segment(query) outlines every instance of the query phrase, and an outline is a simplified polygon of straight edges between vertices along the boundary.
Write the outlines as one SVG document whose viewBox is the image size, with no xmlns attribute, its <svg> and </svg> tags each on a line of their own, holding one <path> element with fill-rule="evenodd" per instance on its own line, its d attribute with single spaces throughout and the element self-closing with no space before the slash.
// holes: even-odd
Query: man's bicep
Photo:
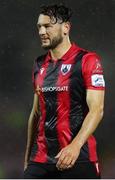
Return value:
<svg viewBox="0 0 115 180">
<path fill-rule="evenodd" d="M 95 90 L 87 89 L 87 92 L 86 99 L 89 109 L 89 110 L 93 110 L 91 109 L 96 110 L 96 108 L 99 109 L 103 109 L 104 105 L 104 94 L 105 94 L 104 90 Z"/>
</svg>

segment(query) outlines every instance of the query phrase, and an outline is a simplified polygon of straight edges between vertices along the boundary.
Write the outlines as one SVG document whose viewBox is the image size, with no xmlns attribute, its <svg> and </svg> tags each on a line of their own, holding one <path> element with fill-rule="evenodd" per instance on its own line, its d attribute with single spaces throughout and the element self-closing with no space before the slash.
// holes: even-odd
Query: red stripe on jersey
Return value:
<svg viewBox="0 0 115 180">
<path fill-rule="evenodd" d="M 57 114 L 57 133 L 60 146 L 60 150 L 61 149 L 69 144 L 71 140 L 71 132 L 70 128 L 69 115 L 70 106 L 70 102 L 69 98 L 70 100 L 69 93 L 67 92 L 61 92 L 57 94 L 58 103 Z M 63 102 L 62 100 L 63 98 Z"/>
<path fill-rule="evenodd" d="M 60 149 L 61 149 L 69 144 L 71 140 L 71 136 L 70 119 L 69 117 L 70 113 L 70 98 L 69 89 L 68 89 L 65 90 L 58 93 L 57 94 L 57 107 L 58 105 L 57 110 L 57 127 L 56 125 L 57 130 L 58 140 L 60 145 Z M 56 84 L 58 87 L 61 83 L 61 87 L 66 87 L 68 88 L 69 80 L 70 82 L 69 76 L 70 78 L 70 72 L 69 72 L 65 75 L 63 75 L 62 71 L 61 73 L 61 68 L 59 74 L 58 79 Z M 69 59 L 69 63 L 70 61 L 72 59 Z"/>
<path fill-rule="evenodd" d="M 39 127 L 37 140 L 38 150 L 38 151 L 34 159 L 34 161 L 39 162 L 46 162 L 47 160 L 47 151 L 48 153 L 47 146 L 45 136 L 45 132 L 44 127 L 46 116 L 46 110 L 44 96 L 42 92 L 40 90 L 39 101 L 41 110 L 42 109 L 41 113 L 42 113 L 41 115 Z M 40 72 L 39 72 L 37 77 L 35 81 L 36 82 L 35 84 L 37 89 L 37 86 L 39 86 L 39 88 L 42 87 L 43 82 L 46 75 L 47 68 L 48 66 L 48 62 L 47 65 L 46 63 L 44 67 L 44 63 L 40 69 Z M 39 81 L 39 85 L 38 83 Z"/>
<path fill-rule="evenodd" d="M 40 106 L 42 109 L 42 115 L 40 121 L 39 127 L 39 131 L 37 139 L 38 151 L 34 159 L 34 161 L 39 162 L 46 162 L 47 160 L 47 147 L 45 137 L 44 125 L 46 116 L 46 114 L 44 100 L 43 94 L 41 95 L 40 96 Z M 44 109 L 44 113 L 43 111 Z"/>
<path fill-rule="evenodd" d="M 96 141 L 94 137 L 95 136 L 90 136 L 88 140 L 89 156 L 90 161 L 97 161 L 97 157 L 96 148 Z"/>
</svg>

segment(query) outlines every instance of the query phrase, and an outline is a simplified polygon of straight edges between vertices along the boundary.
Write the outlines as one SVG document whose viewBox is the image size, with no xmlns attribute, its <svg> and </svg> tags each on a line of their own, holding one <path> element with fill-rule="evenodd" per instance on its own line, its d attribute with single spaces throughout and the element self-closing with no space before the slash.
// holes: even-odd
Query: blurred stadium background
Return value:
<svg viewBox="0 0 115 180">
<path fill-rule="evenodd" d="M 26 143 L 27 123 L 33 100 L 33 89 L 31 79 L 31 72 L 34 59 L 43 52 L 40 46 L 36 24 L 39 12 L 40 5 L 44 4 L 64 2 L 65 1 L 51 0 L 40 0 L 42 1 L 34 0 L 0 0 L 0 72 L 0 178 L 23 178 L 23 166 L 25 147 Z M 71 33 L 71 39 L 75 41 L 78 45 L 87 49 L 95 51 L 100 55 L 101 55 L 105 73 L 106 85 L 105 113 L 102 121 L 95 133 L 98 143 L 98 150 L 101 163 L 102 173 L 102 178 L 115 178 L 115 139 L 114 141 L 115 133 L 115 112 L 114 108 L 115 96 L 115 79 L 114 81 L 115 73 L 115 22 L 115 0 L 103 0 L 99 1 L 95 0 L 67 0 L 65 2 L 68 6 L 72 7 L 74 12 L 73 17 L 73 27 Z"/>
</svg>

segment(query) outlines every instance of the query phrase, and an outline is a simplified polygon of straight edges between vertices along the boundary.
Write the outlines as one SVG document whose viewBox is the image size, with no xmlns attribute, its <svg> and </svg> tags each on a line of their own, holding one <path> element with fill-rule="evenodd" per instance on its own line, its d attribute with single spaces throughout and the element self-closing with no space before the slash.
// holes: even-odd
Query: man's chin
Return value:
<svg viewBox="0 0 115 180">
<path fill-rule="evenodd" d="M 51 47 L 48 45 L 42 45 L 42 48 L 46 50 L 49 50 Z"/>
</svg>

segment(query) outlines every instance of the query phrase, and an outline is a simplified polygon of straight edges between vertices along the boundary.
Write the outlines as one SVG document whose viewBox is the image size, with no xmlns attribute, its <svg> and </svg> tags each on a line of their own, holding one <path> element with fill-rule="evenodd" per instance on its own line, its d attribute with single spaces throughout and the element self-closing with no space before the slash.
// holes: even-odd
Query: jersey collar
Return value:
<svg viewBox="0 0 115 180">
<path fill-rule="evenodd" d="M 66 60 L 75 53 L 76 53 L 81 49 L 74 43 L 73 42 L 70 48 L 60 59 L 64 61 L 65 60 Z M 51 54 L 49 50 L 46 57 L 46 61 L 52 61 Z"/>
</svg>

